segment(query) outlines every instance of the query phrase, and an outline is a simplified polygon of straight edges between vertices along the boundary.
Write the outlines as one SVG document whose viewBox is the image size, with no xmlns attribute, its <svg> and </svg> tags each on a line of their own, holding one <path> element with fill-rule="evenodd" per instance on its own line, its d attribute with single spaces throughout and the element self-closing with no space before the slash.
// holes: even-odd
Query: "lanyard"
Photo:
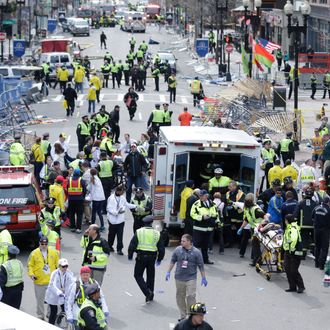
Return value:
<svg viewBox="0 0 330 330">
<path fill-rule="evenodd" d="M 64 275 L 62 276 L 61 277 L 61 272 L 59 269 L 60 274 L 59 272 L 60 281 L 61 289 L 65 289 L 66 279 L 66 273 L 62 274 Z M 62 278 L 63 276 L 63 284 L 62 282 Z"/>
<path fill-rule="evenodd" d="M 46 260 L 44 256 L 44 255 L 40 249 L 41 255 L 42 253 L 42 257 L 43 259 L 45 264 L 48 265 L 48 250 L 46 250 Z"/>
</svg>

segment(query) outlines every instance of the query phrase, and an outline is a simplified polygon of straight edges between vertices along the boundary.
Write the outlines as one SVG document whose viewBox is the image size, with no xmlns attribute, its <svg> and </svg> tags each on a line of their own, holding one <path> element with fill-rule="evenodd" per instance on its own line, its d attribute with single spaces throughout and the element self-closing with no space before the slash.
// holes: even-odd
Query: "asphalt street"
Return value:
<svg viewBox="0 0 330 330">
<path fill-rule="evenodd" d="M 198 281 L 197 300 L 206 303 L 208 311 L 205 319 L 216 329 L 268 329 L 272 330 L 285 329 L 312 329 L 329 330 L 329 311 L 330 291 L 322 286 L 323 272 L 313 268 L 313 260 L 309 259 L 302 262 L 301 273 L 305 281 L 306 290 L 305 294 L 287 293 L 283 290 L 288 287 L 285 274 L 274 274 L 269 282 L 249 266 L 249 249 L 244 259 L 240 259 L 236 248 L 225 249 L 225 255 L 213 254 L 212 258 L 216 264 L 206 267 L 206 275 L 209 283 L 206 288 L 200 286 L 200 277 Z M 106 296 L 110 311 L 110 329 L 149 330 L 156 329 L 163 330 L 172 329 L 179 316 L 175 298 L 175 286 L 173 274 L 169 282 L 164 281 L 173 248 L 167 248 L 165 259 L 156 271 L 155 301 L 147 305 L 133 277 L 134 261 L 127 261 L 127 248 L 133 233 L 132 226 L 132 217 L 128 214 L 124 234 L 125 256 L 119 256 L 113 252 L 110 257 L 108 268 L 102 288 Z M 136 119 L 130 122 L 122 97 L 128 88 L 101 90 L 102 102 L 110 112 L 117 103 L 121 106 L 121 114 L 120 124 L 122 135 L 127 131 L 134 138 L 139 138 L 140 134 L 146 130 L 146 122 L 155 103 L 164 102 L 169 100 L 165 85 L 162 81 L 159 93 L 154 92 L 154 81 L 148 78 L 146 91 L 140 94 Z M 66 120 L 65 111 L 62 106 L 62 98 L 58 91 L 51 90 L 47 101 L 33 106 L 39 116 L 62 120 L 52 124 L 41 124 L 28 127 L 38 135 L 48 131 L 52 142 L 56 140 L 60 132 L 64 132 L 71 136 L 72 149 L 71 154 L 76 154 L 77 140 L 75 132 L 76 126 L 83 114 L 87 114 L 87 101 L 80 95 L 79 105 L 73 117 Z M 74 273 L 78 274 L 81 264 L 82 250 L 79 245 L 80 235 L 72 233 L 64 229 L 62 243 L 62 257 L 67 258 Z M 128 51 L 128 40 L 131 35 L 116 29 L 105 29 L 108 39 L 109 50 L 116 59 L 124 59 Z M 148 41 L 150 37 L 160 42 L 159 45 L 148 46 L 152 50 L 171 48 L 171 43 L 180 39 L 164 30 L 160 31 L 154 27 L 150 27 L 145 34 L 136 34 L 137 45 L 143 40 Z M 185 104 L 192 110 L 192 99 L 186 79 L 178 78 L 177 103 L 170 106 L 173 113 L 173 123 L 177 124 L 177 117 Z M 35 315 L 35 300 L 32 282 L 25 272 L 25 287 L 23 295 L 22 310 Z M 93 30 L 90 37 L 75 38 L 82 44 L 93 44 L 83 53 L 89 55 L 102 55 L 106 52 L 99 49 L 99 35 L 102 30 Z M 194 75 L 192 68 L 186 64 L 191 60 L 187 52 L 176 52 L 180 77 Z M 24 248 L 19 258 L 26 266 L 29 250 Z M 217 86 L 209 85 L 204 88 L 210 95 L 217 90 Z M 91 66 L 99 68 L 102 61 L 94 61 Z"/>
</svg>

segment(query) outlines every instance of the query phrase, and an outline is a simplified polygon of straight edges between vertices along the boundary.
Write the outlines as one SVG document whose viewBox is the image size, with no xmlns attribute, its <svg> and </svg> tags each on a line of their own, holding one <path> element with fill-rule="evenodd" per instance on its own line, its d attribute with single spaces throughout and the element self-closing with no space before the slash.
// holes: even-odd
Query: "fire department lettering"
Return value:
<svg viewBox="0 0 330 330">
<path fill-rule="evenodd" d="M 28 200 L 28 198 L 0 198 L 0 205 L 11 205 L 15 204 L 19 205 L 26 204 Z"/>
</svg>

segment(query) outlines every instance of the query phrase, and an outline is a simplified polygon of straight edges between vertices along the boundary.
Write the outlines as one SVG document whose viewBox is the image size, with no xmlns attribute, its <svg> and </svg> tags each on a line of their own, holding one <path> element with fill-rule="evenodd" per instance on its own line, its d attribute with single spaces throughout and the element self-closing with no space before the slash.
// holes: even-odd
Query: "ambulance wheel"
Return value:
<svg viewBox="0 0 330 330">
<path fill-rule="evenodd" d="M 271 276 L 270 274 L 266 274 L 266 278 L 268 282 L 269 280 L 270 282 Z"/>
</svg>

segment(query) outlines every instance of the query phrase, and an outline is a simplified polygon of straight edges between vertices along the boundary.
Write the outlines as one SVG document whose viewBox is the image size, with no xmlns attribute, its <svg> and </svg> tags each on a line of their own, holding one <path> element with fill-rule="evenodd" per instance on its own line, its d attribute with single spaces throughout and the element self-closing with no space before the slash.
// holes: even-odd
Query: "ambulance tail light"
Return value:
<svg viewBox="0 0 330 330">
<path fill-rule="evenodd" d="M 158 151 L 158 155 L 166 155 L 166 149 L 168 148 L 164 147 L 160 147 Z"/>
<path fill-rule="evenodd" d="M 235 146 L 236 148 L 243 149 L 256 149 L 256 146 Z"/>
</svg>

